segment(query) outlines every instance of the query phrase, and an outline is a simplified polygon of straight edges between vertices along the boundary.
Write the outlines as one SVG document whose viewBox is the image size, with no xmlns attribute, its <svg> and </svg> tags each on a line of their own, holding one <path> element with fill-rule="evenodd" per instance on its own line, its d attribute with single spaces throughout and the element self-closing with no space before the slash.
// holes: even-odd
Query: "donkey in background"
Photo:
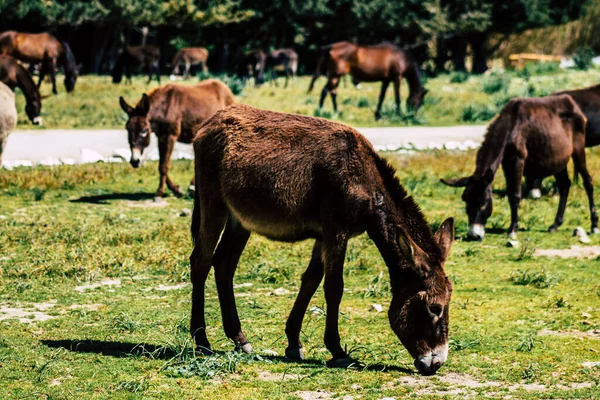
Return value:
<svg viewBox="0 0 600 400">
<path fill-rule="evenodd" d="M 203 125 L 194 140 L 196 190 L 191 229 L 195 244 L 191 257 L 192 302 L 191 331 L 198 346 L 208 353 L 211 348 L 206 334 L 204 285 L 212 265 L 214 269 L 225 334 L 243 351 L 251 352 L 252 348 L 242 331 L 233 293 L 233 279 L 240 256 L 252 231 L 278 241 L 292 242 L 313 238 L 315 242 L 310 263 L 302 278 L 301 288 L 286 324 L 288 343 L 286 357 L 296 360 L 304 359 L 300 337 L 302 323 L 308 304 L 323 279 L 327 311 L 324 343 L 334 357 L 327 364 L 334 367 L 347 367 L 351 361 L 339 342 L 338 317 L 343 290 L 343 268 L 348 239 L 366 231 L 375 243 L 388 267 L 393 297 L 388 314 L 391 327 L 413 358 L 416 367 L 422 375 L 434 375 L 447 359 L 449 306 L 452 286 L 443 269 L 454 238 L 453 218 L 444 221 L 434 235 L 418 206 L 395 177 L 395 170 L 377 154 L 369 142 L 352 127 L 317 118 L 259 110 L 245 105 L 235 105 L 218 112 Z"/>
</svg>

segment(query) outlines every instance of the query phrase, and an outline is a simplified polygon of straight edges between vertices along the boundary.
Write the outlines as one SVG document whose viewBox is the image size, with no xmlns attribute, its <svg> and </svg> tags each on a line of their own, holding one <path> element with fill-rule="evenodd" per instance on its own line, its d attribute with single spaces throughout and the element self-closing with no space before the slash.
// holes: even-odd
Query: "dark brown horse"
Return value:
<svg viewBox="0 0 600 400">
<path fill-rule="evenodd" d="M 277 68 L 283 68 L 286 78 L 284 87 L 287 87 L 290 76 L 295 80 L 298 66 L 298 54 L 293 49 L 287 48 L 281 48 L 273 51 L 269 53 L 265 60 L 266 66 L 264 68 L 270 70 L 270 77 L 273 83 L 277 86 Z"/>
<path fill-rule="evenodd" d="M 192 48 L 181 48 L 176 55 L 172 63 L 173 70 L 171 76 L 173 80 L 177 72 L 179 74 L 182 63 L 184 67 L 183 79 L 188 79 L 191 67 L 195 65 L 201 64 L 203 73 L 209 71 L 206 64 L 209 54 L 207 49 L 203 47 L 194 47 Z"/>
<path fill-rule="evenodd" d="M 129 117 L 126 126 L 128 133 L 129 142 L 132 153 L 130 163 L 135 168 L 139 167 L 144 149 L 150 144 L 150 133 L 154 132 L 158 138 L 160 183 L 156 194 L 156 198 L 164 196 L 164 184 L 177 195 L 182 195 L 181 189 L 169 179 L 168 174 L 171 155 L 176 142 L 190 143 L 196 132 L 196 127 L 210 117 L 217 111 L 233 103 L 234 96 L 229 88 L 222 82 L 210 79 L 195 85 L 187 85 L 169 84 L 151 91 L 147 95 L 143 94 L 142 98 L 135 107 L 128 105 L 124 98 L 120 96 L 120 105 Z"/>
<path fill-rule="evenodd" d="M 50 75 L 52 83 L 52 92 L 57 95 L 55 75 L 58 66 L 62 66 L 65 76 L 64 84 L 67 92 L 73 92 L 78 74 L 78 68 L 72 52 L 68 44 L 64 41 L 60 41 L 52 35 L 46 32 L 37 34 L 23 33 L 12 31 L 8 31 L 0 34 L 0 54 L 8 55 L 23 62 L 41 64 L 38 86 L 39 89 L 46 74 Z"/>
<path fill-rule="evenodd" d="M 560 195 L 559 207 L 553 224 L 549 228 L 550 232 L 556 231 L 562 223 L 571 181 L 568 176 L 567 167 L 569 159 L 573 159 L 575 170 L 581 174 L 589 203 L 592 233 L 598 233 L 598 220 L 594 204 L 592 178 L 587 170 L 585 150 L 585 133 L 586 117 L 568 94 L 537 99 L 514 99 L 508 102 L 499 115 L 489 127 L 482 145 L 477 154 L 476 170 L 471 177 L 441 181 L 447 185 L 465 188 L 462 198 L 465 202 L 469 221 L 468 239 L 482 240 L 485 232 L 485 224 L 492 212 L 492 192 L 491 185 L 498 167 L 502 165 L 505 174 L 507 194 L 511 211 L 510 237 L 515 239 L 518 226 L 518 209 L 521 198 L 521 183 L 523 175 L 529 181 L 554 175 Z"/>
<path fill-rule="evenodd" d="M 38 88 L 35 84 L 29 72 L 24 67 L 11 57 L 0 55 L 0 80 L 14 91 L 16 87 L 19 87 L 26 100 L 25 110 L 28 117 L 33 124 L 38 125 L 42 125 L 41 110 L 41 97 Z"/>
<path fill-rule="evenodd" d="M 397 113 L 401 113 L 400 102 L 400 89 L 402 78 L 406 79 L 410 89 L 407 105 L 411 110 L 416 111 L 421 105 L 427 90 L 422 86 L 419 67 L 410 54 L 396 46 L 388 43 L 372 46 L 361 46 L 346 42 L 339 42 L 323 48 L 323 53 L 319 59 L 317 67 L 310 84 L 308 92 L 312 91 L 316 80 L 322 73 L 327 74 L 328 81 L 322 91 L 318 108 L 322 108 L 326 95 L 330 94 L 333 104 L 334 111 L 337 112 L 337 88 L 341 77 L 347 74 L 351 74 L 353 83 L 382 81 L 382 85 L 375 116 L 378 120 L 381 116 L 381 109 L 389 83 L 393 83 Z"/>
<path fill-rule="evenodd" d="M 149 45 L 144 45 L 142 46 L 126 46 L 118 57 L 112 72 L 113 83 L 121 83 L 124 70 L 126 77 L 130 84 L 131 82 L 132 74 L 142 66 L 148 75 L 148 83 L 152 82 L 151 81 L 154 73 L 157 81 L 160 85 L 160 51 L 157 47 Z"/>
<path fill-rule="evenodd" d="M 353 128 L 321 119 L 261 110 L 242 105 L 234 105 L 217 113 L 203 125 L 194 140 L 196 192 L 191 230 L 196 244 L 190 257 L 193 288 L 191 330 L 199 347 L 209 350 L 204 313 L 204 285 L 211 266 L 215 266 L 215 275 L 225 334 L 247 353 L 253 351 L 241 329 L 233 291 L 233 278 L 238 261 L 252 231 L 275 240 L 291 242 L 315 238 L 311 262 L 302 278 L 301 288 L 286 325 L 287 344 L 286 357 L 297 360 L 304 358 L 299 336 L 307 306 L 323 278 L 327 311 L 324 343 L 333 356 L 329 366 L 347 367 L 350 361 L 340 342 L 338 327 L 339 307 L 343 292 L 343 267 L 348 239 L 366 231 L 378 247 L 389 270 L 393 298 L 389 310 L 389 320 L 392 328 L 415 361 L 415 365 L 421 374 L 434 374 L 446 360 L 448 349 L 448 312 L 452 286 L 442 269 L 453 241 L 453 219 L 445 220 L 434 235 L 420 209 L 395 177 L 395 170 L 375 152 L 370 143 Z"/>
<path fill-rule="evenodd" d="M 238 63 L 237 68 L 239 77 L 246 81 L 254 77 L 254 85 L 259 88 L 264 82 L 264 76 L 266 64 L 266 59 L 267 55 L 261 50 L 253 50 L 244 54 Z"/>
</svg>

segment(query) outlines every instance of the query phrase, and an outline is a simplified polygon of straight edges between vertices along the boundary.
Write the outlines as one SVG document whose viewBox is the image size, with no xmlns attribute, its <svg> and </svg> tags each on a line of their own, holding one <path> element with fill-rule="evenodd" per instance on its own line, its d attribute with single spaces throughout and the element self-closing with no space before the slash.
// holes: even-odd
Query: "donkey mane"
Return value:
<svg viewBox="0 0 600 400">
<path fill-rule="evenodd" d="M 394 167 L 372 150 L 373 157 L 378 171 L 383 180 L 385 188 L 389 193 L 400 211 L 400 217 L 408 232 L 416 243 L 426 252 L 437 259 L 441 257 L 440 250 L 434 241 L 431 229 L 420 207 L 408 193 L 396 176 L 396 171 Z"/>
</svg>

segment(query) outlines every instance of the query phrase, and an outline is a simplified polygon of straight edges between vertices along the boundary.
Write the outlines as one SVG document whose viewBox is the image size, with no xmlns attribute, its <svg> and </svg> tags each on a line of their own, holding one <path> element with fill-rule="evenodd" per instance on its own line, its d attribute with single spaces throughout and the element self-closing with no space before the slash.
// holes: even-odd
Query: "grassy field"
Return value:
<svg viewBox="0 0 600 400">
<path fill-rule="evenodd" d="M 600 82 L 600 70 L 578 71 L 574 70 L 558 71 L 554 68 L 533 66 L 525 71 L 481 76 L 471 76 L 464 74 L 443 75 L 427 80 L 424 84 L 429 91 L 422 108 L 416 116 L 398 116 L 394 113 L 393 90 L 389 87 L 380 122 L 374 120 L 374 112 L 380 89 L 380 83 L 363 84 L 362 90 L 358 90 L 349 82 L 340 85 L 338 98 L 339 114 L 333 114 L 330 98 L 326 100 L 323 110 L 319 113 L 317 109 L 321 89 L 326 81 L 325 76 L 319 79 L 312 94 L 305 93 L 309 83 L 309 77 L 301 77 L 286 89 L 282 89 L 283 77 L 278 88 L 268 84 L 258 89 L 249 87 L 238 97 L 238 101 L 261 108 L 336 119 L 358 127 L 377 126 L 429 125 L 486 124 L 510 98 L 517 96 L 543 96 L 562 89 L 585 87 Z M 62 85 L 63 78 L 59 77 L 59 94 L 43 101 L 42 114 L 45 126 L 38 129 L 53 128 L 67 129 L 74 128 L 123 128 L 126 121 L 126 114 L 119 108 L 118 97 L 123 96 L 131 103 L 137 102 L 144 91 L 157 86 L 156 82 L 147 85 L 145 77 L 135 77 L 132 84 L 113 85 L 109 76 L 81 76 L 78 81 L 75 93 L 66 94 Z M 36 128 L 28 121 L 24 112 L 24 99 L 20 94 L 17 98 L 19 112 L 19 130 Z M 50 94 L 50 85 L 46 83 L 42 85 L 42 94 Z M 408 95 L 408 86 L 404 80 L 402 87 L 403 98 Z M 163 77 L 163 84 L 169 82 L 167 77 Z"/>
<path fill-rule="evenodd" d="M 495 208 L 484 243 L 462 242 L 467 226 L 460 191 L 440 184 L 439 178 L 471 173 L 475 153 L 431 153 L 409 156 L 389 155 L 403 184 L 415 196 L 435 228 L 446 216 L 457 216 L 457 239 L 446 267 L 455 287 L 451 308 L 449 361 L 434 378 L 415 375 L 412 361 L 388 326 L 386 312 L 390 300 L 388 274 L 372 242 L 365 235 L 351 240 L 345 266 L 346 289 L 340 315 L 342 341 L 366 367 L 348 370 L 330 370 L 323 363 L 330 357 L 322 342 L 325 310 L 322 289 L 315 296 L 307 314 L 302 336 L 309 361 L 302 363 L 286 363 L 281 357 L 286 345 L 284 325 L 310 254 L 311 243 L 279 244 L 253 235 L 241 259 L 236 278 L 237 302 L 243 326 L 257 353 L 251 356 L 236 353 L 222 331 L 214 281 L 210 277 L 207 285 L 209 336 L 217 355 L 194 359 L 187 329 L 190 307 L 190 294 L 188 257 L 191 250 L 188 215 L 183 210 L 192 206 L 190 199 L 167 198 L 163 204 L 151 202 L 156 182 L 156 163 L 148 163 L 136 172 L 126 164 L 92 164 L 76 166 L 21 168 L 0 173 L 0 398 L 88 399 L 185 398 L 254 399 L 363 399 L 435 397 L 560 398 L 597 398 L 600 394 L 600 366 L 588 363 L 600 360 L 600 272 L 597 259 L 550 258 L 534 254 L 539 249 L 567 249 L 581 244 L 570 234 L 577 225 L 589 230 L 589 216 L 581 183 L 573 186 L 563 227 L 555 234 L 545 233 L 556 211 L 557 199 L 547 195 L 538 201 L 526 200 L 521 207 L 520 248 L 505 248 L 509 213 L 501 173 L 496 181 Z M 181 184 L 187 182 L 192 170 L 190 161 L 176 161 L 172 177 Z M 600 172 L 600 151 L 590 151 L 590 170 Z M 98 84 L 101 78 L 82 78 L 78 92 Z M 107 109 L 106 120 L 116 124 L 122 116 Z M 383 304 L 384 313 L 372 311 L 373 303 Z M 261 99 L 253 91 L 244 100 Z M 597 236 L 587 248 L 600 245 Z M 118 89 L 135 93 L 135 87 Z"/>
</svg>

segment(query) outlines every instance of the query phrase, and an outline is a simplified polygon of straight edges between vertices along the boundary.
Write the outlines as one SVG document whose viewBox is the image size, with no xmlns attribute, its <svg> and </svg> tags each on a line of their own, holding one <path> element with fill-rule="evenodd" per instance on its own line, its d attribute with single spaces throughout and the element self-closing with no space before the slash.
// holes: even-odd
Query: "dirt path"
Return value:
<svg viewBox="0 0 600 400">
<path fill-rule="evenodd" d="M 20 165 L 45 164 L 45 165 L 70 164 L 101 161 L 116 161 L 128 160 L 130 154 L 125 130 L 32 130 L 30 131 L 15 131 L 10 135 L 3 157 L 3 165 L 8 168 Z M 373 144 L 379 150 L 396 150 L 402 148 L 414 148 L 418 149 L 437 148 L 464 149 L 477 146 L 481 142 L 486 126 L 456 126 L 454 127 L 404 127 L 382 128 L 358 128 Z M 178 143 L 174 153 L 174 158 L 192 158 L 192 146 Z M 153 136 L 150 148 L 145 151 L 146 159 L 158 159 L 156 140 Z"/>
</svg>

